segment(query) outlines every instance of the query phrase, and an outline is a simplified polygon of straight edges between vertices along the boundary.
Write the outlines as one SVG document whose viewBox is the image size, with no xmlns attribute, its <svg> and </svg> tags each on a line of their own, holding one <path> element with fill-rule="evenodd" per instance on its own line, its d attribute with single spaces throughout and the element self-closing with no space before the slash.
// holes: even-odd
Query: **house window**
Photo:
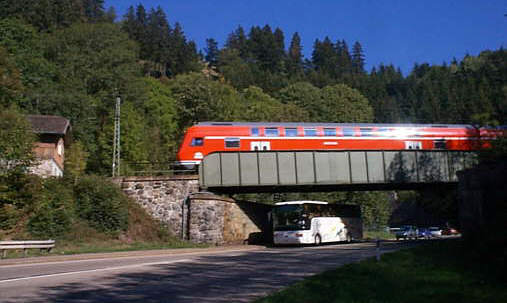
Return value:
<svg viewBox="0 0 507 303">
<path fill-rule="evenodd" d="M 336 136 L 336 129 L 334 128 L 324 128 L 324 136 Z"/>
<path fill-rule="evenodd" d="M 258 136 L 260 135 L 260 131 L 259 128 L 255 127 L 251 128 L 251 136 Z"/>
<path fill-rule="evenodd" d="M 317 136 L 317 132 L 315 128 L 305 128 L 304 131 L 304 135 L 307 136 Z"/>
<path fill-rule="evenodd" d="M 191 146 L 202 146 L 203 144 L 203 138 L 192 138 Z"/>
<path fill-rule="evenodd" d="M 239 148 L 240 146 L 240 139 L 238 138 L 226 138 L 225 141 L 225 147 L 228 148 Z"/>
<path fill-rule="evenodd" d="M 275 136 L 279 136 L 279 130 L 276 128 L 266 128 L 265 131 L 265 136 L 269 136 L 273 137 Z"/>
<path fill-rule="evenodd" d="M 285 136 L 289 137 L 293 137 L 297 136 L 297 129 L 295 128 L 285 128 Z"/>
</svg>

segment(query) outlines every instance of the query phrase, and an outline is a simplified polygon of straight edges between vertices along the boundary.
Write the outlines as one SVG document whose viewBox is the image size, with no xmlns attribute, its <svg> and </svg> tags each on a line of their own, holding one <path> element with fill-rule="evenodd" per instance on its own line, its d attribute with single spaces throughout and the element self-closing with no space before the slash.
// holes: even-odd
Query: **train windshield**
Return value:
<svg viewBox="0 0 507 303">
<path fill-rule="evenodd" d="M 278 206 L 273 209 L 273 215 L 274 231 L 282 231 L 305 230 L 310 230 L 310 220 L 301 205 L 284 205 L 282 206 Z"/>
</svg>

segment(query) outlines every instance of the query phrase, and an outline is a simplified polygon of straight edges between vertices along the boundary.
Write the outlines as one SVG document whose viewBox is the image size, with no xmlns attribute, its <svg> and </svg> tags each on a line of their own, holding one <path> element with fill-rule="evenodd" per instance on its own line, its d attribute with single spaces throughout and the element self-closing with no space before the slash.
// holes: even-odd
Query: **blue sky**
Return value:
<svg viewBox="0 0 507 303">
<path fill-rule="evenodd" d="M 141 3 L 148 9 L 160 5 L 166 13 L 171 24 L 177 21 L 181 23 L 188 39 L 195 41 L 200 49 L 204 47 L 206 38 L 215 38 L 222 47 L 228 34 L 241 25 L 248 31 L 251 26 L 269 24 L 273 29 L 279 27 L 284 31 L 287 47 L 293 33 L 298 32 L 302 38 L 303 52 L 308 59 L 311 55 L 312 45 L 316 38 L 321 39 L 328 35 L 333 41 L 344 39 L 351 46 L 356 40 L 361 43 L 365 52 L 367 69 L 382 63 L 395 65 L 407 74 L 416 62 L 421 63 L 439 64 L 451 61 L 453 57 L 460 59 L 466 54 L 476 55 L 483 50 L 507 47 L 507 0 L 495 0 L 472 1 L 422 0 L 417 1 L 405 0 L 352 1 L 330 0 L 208 0 L 168 0 L 164 1 L 142 0 L 106 0 L 106 6 L 115 6 L 118 16 L 123 16 L 129 6 Z"/>
</svg>

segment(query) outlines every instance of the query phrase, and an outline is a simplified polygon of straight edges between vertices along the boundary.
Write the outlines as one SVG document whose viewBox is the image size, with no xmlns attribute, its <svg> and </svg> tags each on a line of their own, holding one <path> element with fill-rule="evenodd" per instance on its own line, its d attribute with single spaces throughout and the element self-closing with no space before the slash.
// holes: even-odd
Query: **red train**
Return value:
<svg viewBox="0 0 507 303">
<path fill-rule="evenodd" d="M 491 139 L 499 135 L 502 131 L 492 128 L 485 128 L 477 129 L 470 125 L 428 124 L 366 124 L 358 123 L 352 124 L 330 123 L 282 123 L 260 122 L 201 122 L 187 129 L 178 153 L 178 163 L 186 167 L 191 167 L 199 164 L 205 155 L 218 151 L 255 151 L 278 150 L 404 150 L 409 149 L 436 150 L 476 150 L 489 147 Z"/>
</svg>

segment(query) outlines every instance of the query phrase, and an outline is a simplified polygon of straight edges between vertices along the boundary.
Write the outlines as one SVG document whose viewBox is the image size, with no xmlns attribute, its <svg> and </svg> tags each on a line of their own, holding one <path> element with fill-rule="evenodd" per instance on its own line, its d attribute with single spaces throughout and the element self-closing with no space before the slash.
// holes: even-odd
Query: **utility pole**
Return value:
<svg viewBox="0 0 507 303">
<path fill-rule="evenodd" d="M 120 176 L 120 114 L 121 100 L 119 96 L 116 99 L 115 115 L 114 120 L 114 129 L 113 150 L 112 173 L 112 177 L 119 176 Z"/>
</svg>

